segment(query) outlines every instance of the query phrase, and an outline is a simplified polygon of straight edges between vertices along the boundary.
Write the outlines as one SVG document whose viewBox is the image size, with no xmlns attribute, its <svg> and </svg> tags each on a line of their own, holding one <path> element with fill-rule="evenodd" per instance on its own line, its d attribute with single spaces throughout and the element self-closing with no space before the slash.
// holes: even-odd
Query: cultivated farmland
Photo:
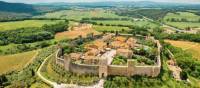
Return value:
<svg viewBox="0 0 200 88">
<path fill-rule="evenodd" d="M 200 16 L 196 15 L 192 13 L 186 12 L 179 12 L 175 13 L 169 13 L 163 18 L 165 23 L 172 26 L 182 29 L 185 29 L 189 27 L 192 28 L 199 28 L 200 26 L 200 22 L 199 24 L 200 18 Z"/>
<path fill-rule="evenodd" d="M 131 30 L 127 27 L 123 27 L 113 26 L 102 26 L 94 25 L 93 28 L 98 31 L 102 32 L 103 31 L 118 31 L 127 30 Z"/>
<path fill-rule="evenodd" d="M 44 15 L 35 17 L 38 18 L 42 17 L 49 18 L 59 18 L 66 19 L 81 20 L 83 18 L 99 17 L 114 18 L 120 18 L 123 16 L 119 16 L 110 11 L 108 11 L 100 9 L 97 9 L 93 10 L 65 10 L 49 13 L 48 13 Z"/>
<path fill-rule="evenodd" d="M 20 28 L 29 27 L 41 27 L 46 24 L 54 24 L 58 22 L 60 22 L 60 20 L 55 21 L 55 20 L 50 21 L 52 20 L 26 20 L 24 21 L 20 21 L 6 22 L 0 22 L 0 31 L 8 30 L 12 30 Z"/>
<path fill-rule="evenodd" d="M 0 69 L 0 74 L 1 74 L 12 71 L 17 70 L 22 70 L 24 67 L 25 66 L 32 62 L 33 58 L 34 59 L 33 57 L 36 55 L 37 51 L 29 51 L 31 52 L 27 52 L 18 54 L 9 55 L 5 56 L 0 56 L 0 66 L 1 64 Z"/>
<path fill-rule="evenodd" d="M 171 18 L 175 18 L 181 20 L 183 18 L 185 18 L 189 21 L 198 21 L 198 20 L 200 17 L 200 16 L 196 15 L 192 13 L 186 12 L 177 12 L 175 13 L 169 13 L 163 18 L 166 20 Z"/>
<path fill-rule="evenodd" d="M 187 41 L 179 41 L 169 40 L 165 40 L 165 41 L 170 43 L 171 44 L 176 47 L 179 47 L 188 52 L 192 54 L 194 58 L 198 59 L 199 61 L 200 59 L 200 50 L 199 52 L 200 48 L 200 44 L 198 43 L 191 42 Z"/>
<path fill-rule="evenodd" d="M 96 35 L 101 34 L 92 28 L 83 28 L 82 30 L 81 26 L 79 30 L 79 28 L 77 29 L 72 30 L 58 33 L 55 35 L 55 39 L 59 41 L 59 40 L 68 39 L 73 39 L 79 37 L 81 34 L 82 37 L 86 37 L 88 35 L 86 34 L 94 33 L 94 35 Z"/>
</svg>

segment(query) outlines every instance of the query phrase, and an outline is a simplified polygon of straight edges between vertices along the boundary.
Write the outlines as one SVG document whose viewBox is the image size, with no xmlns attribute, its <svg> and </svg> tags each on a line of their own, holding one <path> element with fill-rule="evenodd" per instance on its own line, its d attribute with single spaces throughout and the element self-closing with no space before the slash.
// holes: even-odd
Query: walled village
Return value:
<svg viewBox="0 0 200 88">
<path fill-rule="evenodd" d="M 160 72 L 161 65 L 160 54 L 161 46 L 159 42 L 152 37 L 147 36 L 143 36 L 135 35 L 137 36 L 123 34 L 115 33 L 116 34 L 108 33 L 107 34 L 103 34 L 98 38 L 88 43 L 83 43 L 85 51 L 83 52 L 63 53 L 63 51 L 61 47 L 57 52 L 56 59 L 56 63 L 64 67 L 66 71 L 69 71 L 74 73 L 83 74 L 90 74 L 99 75 L 100 78 L 105 77 L 109 75 L 134 76 L 132 75 L 144 75 L 154 77 L 158 76 Z M 151 55 L 153 56 L 149 56 L 151 61 L 148 61 L 153 63 L 149 63 L 145 60 L 149 57 L 148 56 L 144 54 L 151 54 L 145 51 L 152 50 L 152 49 L 157 50 Z M 150 42 L 154 45 L 152 46 L 145 45 L 142 43 L 146 41 Z M 89 27 L 83 27 L 88 25 L 83 25 L 82 24 L 83 28 L 75 29 L 76 30 L 83 30 L 88 28 Z M 142 57 L 145 58 L 141 60 L 137 60 L 137 57 Z M 117 61 L 120 57 L 121 61 Z M 93 34 L 92 37 L 96 37 Z"/>
</svg>

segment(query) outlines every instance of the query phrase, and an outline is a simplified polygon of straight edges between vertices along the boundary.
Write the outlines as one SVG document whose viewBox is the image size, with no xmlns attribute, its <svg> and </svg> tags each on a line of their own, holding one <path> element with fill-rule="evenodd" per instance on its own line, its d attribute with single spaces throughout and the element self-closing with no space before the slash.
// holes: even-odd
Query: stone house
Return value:
<svg viewBox="0 0 200 88">
<path fill-rule="evenodd" d="M 131 59 L 133 55 L 133 51 L 128 49 L 117 49 L 116 54 L 120 56 L 123 56 L 129 59 Z"/>
<path fill-rule="evenodd" d="M 109 40 L 112 39 L 113 35 L 112 34 L 108 34 L 108 35 L 103 36 L 101 40 L 104 41 L 104 42 Z"/>
<path fill-rule="evenodd" d="M 127 49 L 129 48 L 129 45 L 125 42 L 118 41 L 115 41 L 111 42 L 111 46 L 110 44 L 111 48 L 117 49 L 120 48 L 124 48 Z"/>
<path fill-rule="evenodd" d="M 97 49 L 92 49 L 88 51 L 82 56 L 81 60 L 82 59 L 84 63 L 89 64 L 94 64 L 98 62 L 97 57 L 100 53 L 101 52 Z"/>
<path fill-rule="evenodd" d="M 136 40 L 133 38 L 129 38 L 126 42 L 126 43 L 129 47 L 130 48 L 134 48 L 136 43 Z"/>
<path fill-rule="evenodd" d="M 88 51 L 83 55 L 86 56 L 96 56 L 101 52 L 97 49 L 92 49 Z"/>
<path fill-rule="evenodd" d="M 116 37 L 115 37 L 114 41 L 116 41 L 125 42 L 127 38 L 126 37 L 118 36 Z"/>
</svg>

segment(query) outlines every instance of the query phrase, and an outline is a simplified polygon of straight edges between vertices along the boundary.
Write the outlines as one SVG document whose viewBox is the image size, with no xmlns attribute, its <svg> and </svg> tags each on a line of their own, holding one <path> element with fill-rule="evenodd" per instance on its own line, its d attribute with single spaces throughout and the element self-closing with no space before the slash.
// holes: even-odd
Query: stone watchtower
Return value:
<svg viewBox="0 0 200 88">
<path fill-rule="evenodd" d="M 131 59 L 128 59 L 127 63 L 128 62 L 127 77 L 128 76 L 133 76 L 135 71 L 135 69 L 136 61 Z"/>
<path fill-rule="evenodd" d="M 65 70 L 69 71 L 70 69 L 71 57 L 70 59 L 69 55 L 64 55 L 64 66 Z"/>
<path fill-rule="evenodd" d="M 108 71 L 107 59 L 105 58 L 100 58 L 99 61 L 99 76 L 100 78 L 105 77 L 107 77 L 108 73 L 107 71 Z"/>
</svg>

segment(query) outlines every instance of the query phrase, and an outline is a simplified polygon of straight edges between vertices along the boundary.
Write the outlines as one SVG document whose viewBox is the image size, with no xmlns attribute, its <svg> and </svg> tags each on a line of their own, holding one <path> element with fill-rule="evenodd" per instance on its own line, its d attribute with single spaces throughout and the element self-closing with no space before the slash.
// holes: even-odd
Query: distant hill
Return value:
<svg viewBox="0 0 200 88">
<path fill-rule="evenodd" d="M 166 9 L 177 8 L 175 9 L 180 8 L 196 9 L 200 9 L 200 3 L 195 4 L 179 3 L 162 2 L 158 2 L 146 1 L 123 1 L 117 2 L 111 1 L 108 1 L 104 2 L 90 2 L 74 3 L 59 2 L 53 3 L 41 3 L 37 5 L 43 5 L 58 6 L 73 6 L 88 7 L 94 8 L 97 7 L 95 8 L 102 7 L 129 7 L 144 8 L 168 8 Z"/>
<path fill-rule="evenodd" d="M 10 12 L 23 13 L 31 13 L 36 12 L 35 7 L 33 5 L 20 3 L 9 3 L 1 1 L 0 2 L 0 11 L 6 12 Z"/>
<path fill-rule="evenodd" d="M 33 5 L 20 3 L 11 3 L 0 1 L 0 21 L 14 20 L 18 19 L 25 18 L 32 16 L 32 14 L 37 12 L 37 11 Z"/>
<path fill-rule="evenodd" d="M 46 5 L 32 4 L 16 3 L 12 3 L 1 1 L 0 2 L 0 21 L 6 21 L 20 19 L 30 17 L 34 15 L 42 14 L 43 13 L 53 11 L 59 10 L 66 9 L 66 7 L 58 6 L 50 5 Z"/>
<path fill-rule="evenodd" d="M 144 1 L 140 1 L 136 2 L 132 1 L 110 2 L 98 2 L 80 3 L 67 3 L 63 2 L 51 3 L 43 3 L 33 4 L 15 3 L 10 3 L 2 1 L 0 1 L 0 21 L 15 20 L 15 19 L 24 18 L 30 17 L 34 15 L 39 15 L 47 12 L 51 12 L 65 9 L 63 10 L 69 9 L 75 7 L 92 8 L 112 8 L 121 7 L 138 8 L 156 8 L 169 9 L 182 10 L 189 9 L 196 10 L 200 10 L 200 4 L 192 4 L 174 3 L 170 3 L 156 2 Z M 197 13 L 195 14 L 200 14 L 200 11 Z"/>
</svg>

